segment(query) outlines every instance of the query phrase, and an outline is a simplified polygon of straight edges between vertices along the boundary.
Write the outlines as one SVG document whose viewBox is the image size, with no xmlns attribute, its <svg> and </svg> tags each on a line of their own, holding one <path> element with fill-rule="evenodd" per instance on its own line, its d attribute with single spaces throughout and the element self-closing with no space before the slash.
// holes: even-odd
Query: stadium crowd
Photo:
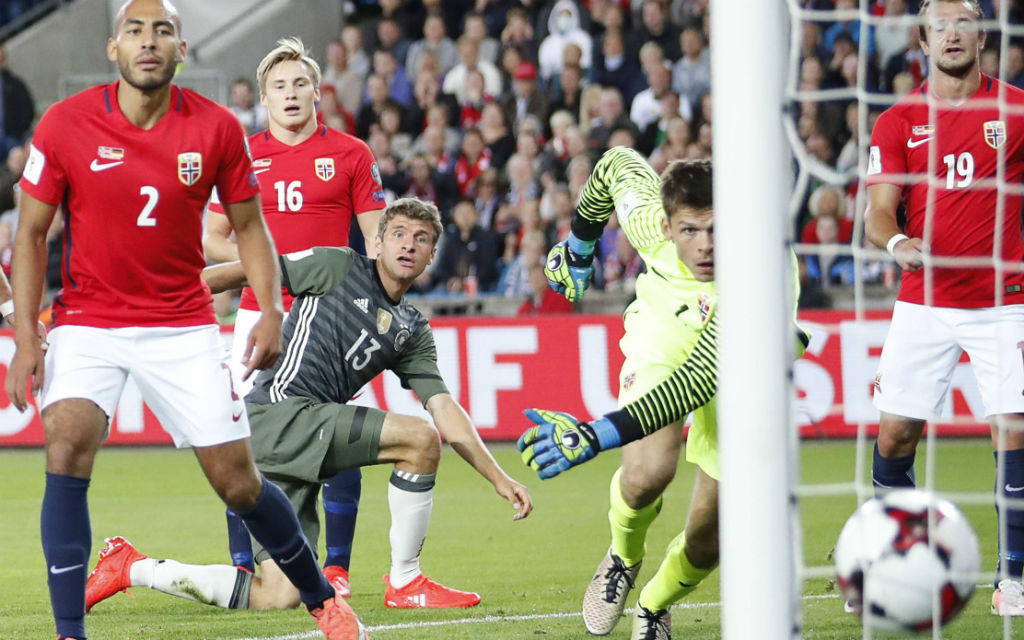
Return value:
<svg viewBox="0 0 1024 640">
<path fill-rule="evenodd" d="M 543 278 L 530 276 L 552 245 L 566 238 L 575 201 L 598 156 L 613 145 L 638 149 L 659 173 L 675 158 L 710 158 L 712 121 L 708 0 L 523 0 L 360 0 L 351 4 L 339 36 L 322 51 L 323 81 L 318 117 L 327 125 L 365 140 L 375 155 L 388 202 L 408 194 L 437 204 L 447 227 L 435 261 L 412 292 L 423 295 L 507 296 L 524 300 L 520 313 L 566 310 L 545 296 Z M 836 179 L 811 178 L 794 221 L 794 238 L 806 245 L 823 245 L 801 257 L 805 306 L 828 306 L 827 288 L 851 285 L 855 274 L 847 246 L 864 241 L 853 234 L 859 178 L 858 101 L 853 93 L 837 100 L 803 99 L 793 105 L 794 126 L 808 154 L 829 168 Z M 860 20 L 828 20 L 834 10 L 858 10 L 859 0 L 804 0 L 797 85 L 804 97 L 830 89 L 852 88 L 899 97 L 926 80 L 927 66 L 917 38 L 917 0 L 873 0 L 870 13 L 885 20 L 862 31 Z M 4 165 L 0 171 L 0 241 L 0 263 L 7 271 L 14 223 L 12 187 L 25 164 L 23 142 L 31 131 L 23 116 L 33 112 L 31 97 L 17 76 L 6 70 L 0 49 Z M 612 219 L 598 245 L 594 288 L 630 291 L 643 264 Z M 266 128 L 266 114 L 250 77 L 239 77 L 230 86 L 230 107 L 250 132 Z M 1013 42 L 1005 52 L 1007 81 L 1024 87 L 1024 44 Z M 894 287 L 899 270 L 884 262 L 868 262 L 860 278 Z M 1000 37 L 990 33 L 982 63 L 984 72 L 998 78 Z M 59 260 L 54 260 L 49 285 L 59 287 Z M 59 255 L 60 229 L 55 224 L 53 254 Z M 987 16 L 995 15 L 994 0 L 982 0 Z M 869 128 L 883 107 L 876 106 L 868 115 Z M 230 318 L 230 299 L 223 299 L 222 315 Z M 1013 22 L 1020 10 L 1015 2 L 1010 9 Z"/>
</svg>

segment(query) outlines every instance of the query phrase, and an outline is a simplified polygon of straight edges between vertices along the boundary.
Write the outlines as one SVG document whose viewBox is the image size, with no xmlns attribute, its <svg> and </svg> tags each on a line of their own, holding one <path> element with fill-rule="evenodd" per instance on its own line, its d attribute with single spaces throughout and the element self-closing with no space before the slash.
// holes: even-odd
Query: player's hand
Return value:
<svg viewBox="0 0 1024 640">
<path fill-rule="evenodd" d="M 31 395 L 38 395 L 43 386 L 44 378 L 44 351 L 45 339 L 17 342 L 15 354 L 9 366 L 5 382 L 5 390 L 11 402 L 19 411 L 24 412 L 28 407 L 28 399 L 26 395 L 26 388 L 31 380 Z"/>
<path fill-rule="evenodd" d="M 893 248 L 893 255 L 903 271 L 910 272 L 914 272 L 920 269 L 923 265 L 922 250 L 922 238 L 907 238 L 897 243 Z"/>
<path fill-rule="evenodd" d="M 282 347 L 281 327 L 283 314 L 279 311 L 262 311 L 260 318 L 253 327 L 248 337 L 246 350 L 241 361 L 247 367 L 241 379 L 247 381 L 254 371 L 272 367 L 281 353 Z"/>
<path fill-rule="evenodd" d="M 513 520 L 519 520 L 528 516 L 533 509 L 532 499 L 527 488 L 520 483 L 506 476 L 494 485 L 497 493 L 509 502 L 517 510 L 513 516 Z"/>
<path fill-rule="evenodd" d="M 534 409 L 526 409 L 523 414 L 536 425 L 525 431 L 519 439 L 517 445 L 524 463 L 538 472 L 540 478 L 545 479 L 553 477 L 573 466 L 579 465 L 594 457 L 600 449 L 597 436 L 587 423 L 582 423 L 568 413 Z"/>
<path fill-rule="evenodd" d="M 562 241 L 554 246 L 549 252 L 544 267 L 544 272 L 550 287 L 556 292 L 565 296 L 569 301 L 574 302 L 581 300 L 593 277 L 593 255 L 580 256 L 574 253 L 569 249 L 567 241 Z"/>
</svg>

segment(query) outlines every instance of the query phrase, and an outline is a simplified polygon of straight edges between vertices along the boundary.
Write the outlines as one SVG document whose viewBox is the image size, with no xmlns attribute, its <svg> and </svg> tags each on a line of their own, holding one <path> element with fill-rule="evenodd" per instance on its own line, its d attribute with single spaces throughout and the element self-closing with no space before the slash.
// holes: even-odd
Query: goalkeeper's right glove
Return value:
<svg viewBox="0 0 1024 640">
<path fill-rule="evenodd" d="M 570 249 L 568 239 L 555 245 L 548 254 L 544 269 L 549 285 L 556 292 L 563 295 L 571 302 L 576 302 L 581 300 L 594 274 L 592 252 L 581 256 Z"/>
<path fill-rule="evenodd" d="M 523 433 L 517 443 L 523 462 L 538 472 L 539 478 L 548 479 L 570 468 L 593 458 L 599 451 L 620 446 L 621 438 L 614 426 L 606 417 L 589 423 L 579 422 L 572 414 L 536 409 L 527 409 L 523 413 L 536 425 Z"/>
</svg>

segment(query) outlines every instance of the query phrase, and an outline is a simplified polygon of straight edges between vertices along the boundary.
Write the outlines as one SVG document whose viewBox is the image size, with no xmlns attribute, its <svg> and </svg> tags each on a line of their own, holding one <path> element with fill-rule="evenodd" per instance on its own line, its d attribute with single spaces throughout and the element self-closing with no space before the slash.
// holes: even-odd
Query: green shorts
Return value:
<svg viewBox="0 0 1024 640">
<path fill-rule="evenodd" d="M 322 403 L 306 398 L 289 398 L 279 403 L 246 405 L 252 431 L 252 445 L 257 467 L 286 493 L 298 517 L 304 533 L 315 551 L 319 537 L 318 496 L 321 484 L 342 470 L 376 464 L 385 412 L 372 408 L 336 403 Z M 253 543 L 254 557 L 258 563 L 271 557 L 254 539 Z"/>
</svg>

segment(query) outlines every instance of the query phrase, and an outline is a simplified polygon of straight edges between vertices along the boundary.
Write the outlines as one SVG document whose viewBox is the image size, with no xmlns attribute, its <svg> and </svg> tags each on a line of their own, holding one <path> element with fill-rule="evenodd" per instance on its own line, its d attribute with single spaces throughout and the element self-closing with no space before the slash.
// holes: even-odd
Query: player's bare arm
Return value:
<svg viewBox="0 0 1024 640">
<path fill-rule="evenodd" d="M 255 196 L 241 202 L 224 204 L 225 212 L 235 232 L 242 265 L 249 283 L 255 294 L 261 310 L 261 316 L 251 331 L 243 361 L 247 365 L 243 379 L 247 379 L 255 370 L 268 368 L 274 364 L 281 352 L 281 326 L 283 318 L 283 306 L 281 296 L 280 274 L 274 244 L 261 214 L 259 197 Z"/>
<path fill-rule="evenodd" d="M 500 495 L 516 508 L 514 520 L 525 518 L 532 511 L 533 505 L 529 492 L 525 486 L 509 477 L 495 460 L 480 438 L 470 418 L 463 408 L 447 393 L 433 395 L 427 402 L 426 406 L 440 432 L 457 453 L 479 473 L 491 483 Z"/>
<path fill-rule="evenodd" d="M 869 240 L 878 247 L 890 250 L 902 269 L 909 272 L 917 271 L 923 264 L 921 254 L 922 238 L 905 238 L 897 240 L 890 248 L 888 244 L 895 237 L 903 235 L 897 221 L 897 211 L 901 196 L 901 188 L 890 184 L 875 184 L 868 187 L 868 202 L 865 214 L 865 231 Z"/>
<path fill-rule="evenodd" d="M 31 379 L 33 395 L 41 390 L 44 378 L 44 344 L 37 332 L 37 314 L 43 291 L 46 262 L 46 234 L 58 207 L 38 200 L 27 193 L 22 193 L 20 204 L 19 223 L 15 238 L 12 262 L 13 299 L 15 304 L 15 336 L 16 350 L 5 381 L 5 389 L 12 402 L 20 411 L 24 411 L 28 405 L 25 389 Z"/>
<path fill-rule="evenodd" d="M 238 289 L 248 284 L 245 271 L 240 261 L 233 261 L 207 267 L 202 271 L 201 276 L 214 294 Z"/>
<path fill-rule="evenodd" d="M 216 262 L 229 262 L 239 260 L 239 253 L 237 244 L 229 239 L 233 230 L 227 215 L 209 209 L 206 220 L 206 224 L 203 235 L 203 249 L 209 259 Z"/>
<path fill-rule="evenodd" d="M 379 219 L 384 209 L 377 209 L 379 210 L 368 211 L 357 214 L 356 218 L 363 236 L 367 257 L 372 258 L 377 258 L 377 250 L 375 242 L 375 238 L 377 234 Z"/>
</svg>

